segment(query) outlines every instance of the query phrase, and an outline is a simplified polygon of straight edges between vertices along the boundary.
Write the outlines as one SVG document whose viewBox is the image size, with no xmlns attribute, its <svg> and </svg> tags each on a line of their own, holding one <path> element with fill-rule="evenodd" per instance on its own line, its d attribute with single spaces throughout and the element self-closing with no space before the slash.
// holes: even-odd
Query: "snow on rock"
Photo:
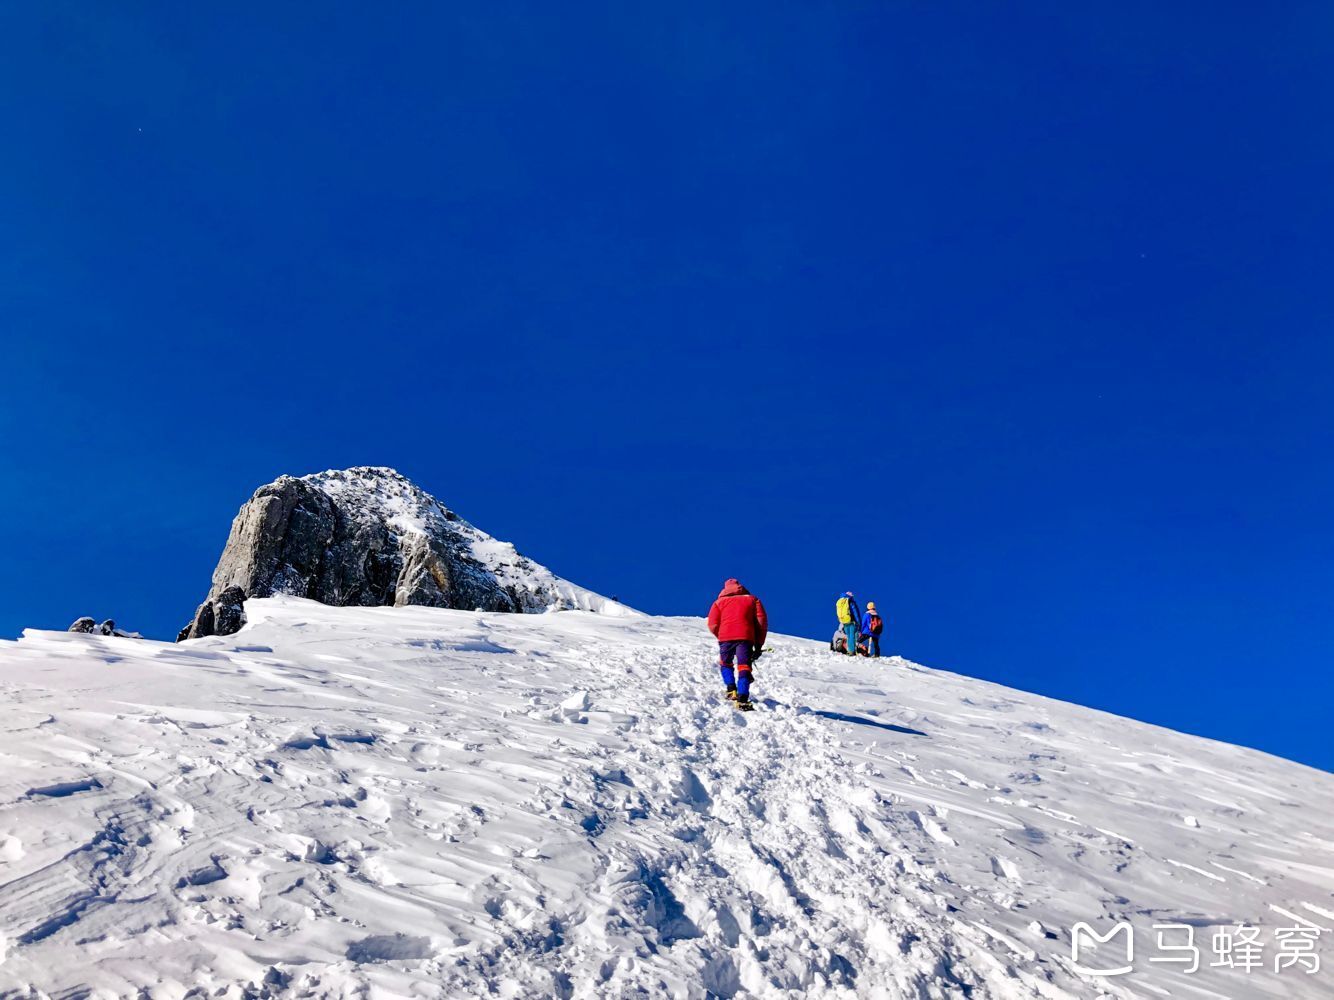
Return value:
<svg viewBox="0 0 1334 1000">
<path fill-rule="evenodd" d="M 179 639 L 233 634 L 245 623 L 240 604 L 248 597 L 287 595 L 309 598 L 334 606 L 421 606 L 515 612 L 578 609 L 613 614 L 635 614 L 629 609 L 575 585 L 517 553 L 513 545 L 499 541 L 476 528 L 394 470 L 374 466 L 322 472 L 298 478 L 284 476 L 258 490 L 236 515 L 208 595 Z"/>
<path fill-rule="evenodd" d="M 0 652 L 0 997 L 706 997 L 1058 998 L 1067 997 L 1330 997 L 1334 947 L 1324 934 L 1321 973 L 1211 967 L 1210 937 L 1244 920 L 1271 935 L 1297 921 L 1334 927 L 1334 778 L 1289 762 L 910 664 L 834 657 L 825 644 L 774 635 L 756 690 L 759 711 L 741 715 L 723 700 L 710 639 L 699 619 L 501 614 L 417 607 L 338 608 L 283 596 L 247 602 L 242 632 L 173 644 L 32 630 Z M 1124 919 L 1139 934 L 1134 974 L 1110 980 L 1082 973 L 1071 961 L 1069 931 L 1079 921 L 1105 932 Z M 1152 962 L 1155 923 L 1187 923 L 1205 952 L 1198 972 Z"/>
</svg>

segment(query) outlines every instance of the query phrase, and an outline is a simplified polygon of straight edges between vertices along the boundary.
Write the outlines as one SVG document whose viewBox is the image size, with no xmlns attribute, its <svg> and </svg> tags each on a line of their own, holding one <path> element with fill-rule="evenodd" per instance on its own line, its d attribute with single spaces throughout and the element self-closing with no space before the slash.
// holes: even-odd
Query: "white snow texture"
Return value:
<svg viewBox="0 0 1334 1000">
<path fill-rule="evenodd" d="M 722 997 L 1049 998 L 1072 997 L 1330 997 L 1333 934 L 1317 938 L 1320 972 L 1273 967 L 1275 932 L 1286 927 L 1334 927 L 1334 778 L 1257 752 L 1195 738 L 890 658 L 872 661 L 830 655 L 826 643 L 776 636 L 757 668 L 758 712 L 739 714 L 723 700 L 712 641 L 700 620 L 567 612 L 515 616 L 421 608 L 332 608 L 292 597 L 249 601 L 242 632 L 177 644 L 30 630 L 0 651 L 0 997 Z M 1071 962 L 1070 928 L 1082 921 L 1104 934 L 1123 918 L 1136 928 L 1135 971 L 1123 977 L 1096 977 Z M 1214 967 L 1209 938 L 1244 921 L 1260 929 L 1269 949 L 1256 970 Z M 1199 970 L 1152 960 L 1157 923 L 1188 924 L 1204 954 Z M 1110 964 L 1103 944 L 1079 960 L 1086 970 Z"/>
</svg>

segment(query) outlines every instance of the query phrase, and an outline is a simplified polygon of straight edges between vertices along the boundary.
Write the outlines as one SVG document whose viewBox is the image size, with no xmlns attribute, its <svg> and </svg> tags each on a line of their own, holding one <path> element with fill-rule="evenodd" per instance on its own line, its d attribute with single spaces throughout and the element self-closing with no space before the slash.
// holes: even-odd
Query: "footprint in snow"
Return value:
<svg viewBox="0 0 1334 1000">
<path fill-rule="evenodd" d="M 432 958 L 433 949 L 429 938 L 396 933 L 387 935 L 373 935 L 351 943 L 346 950 L 346 959 L 359 964 L 411 960 L 422 960 Z"/>
<path fill-rule="evenodd" d="M 64 782 L 43 786 L 35 787 L 28 790 L 27 795 L 31 797 L 61 798 L 79 793 L 102 788 L 101 782 L 94 778 Z"/>
</svg>

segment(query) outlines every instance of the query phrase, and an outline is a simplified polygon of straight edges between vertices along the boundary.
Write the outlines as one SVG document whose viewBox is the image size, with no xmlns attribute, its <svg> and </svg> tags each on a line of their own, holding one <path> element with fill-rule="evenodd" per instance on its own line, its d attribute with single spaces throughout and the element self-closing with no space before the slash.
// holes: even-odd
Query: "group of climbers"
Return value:
<svg viewBox="0 0 1334 1000">
<path fill-rule="evenodd" d="M 736 579 L 727 580 L 709 612 L 708 627 L 719 643 L 719 667 L 727 698 L 735 702 L 738 709 L 751 711 L 750 691 L 754 678 L 755 663 L 762 654 L 768 631 L 768 620 L 763 604 Z M 852 592 L 848 591 L 836 601 L 836 611 L 840 625 L 830 649 L 855 655 L 880 656 L 879 642 L 884 625 L 874 602 L 868 601 L 864 614 L 859 607 Z"/>
<path fill-rule="evenodd" d="M 880 640 L 884 627 L 884 622 L 873 601 L 868 601 L 864 613 L 858 606 L 854 595 L 851 591 L 847 591 L 836 600 L 835 609 L 838 625 L 831 642 L 831 651 L 852 655 L 863 655 L 874 658 L 880 657 Z"/>
</svg>

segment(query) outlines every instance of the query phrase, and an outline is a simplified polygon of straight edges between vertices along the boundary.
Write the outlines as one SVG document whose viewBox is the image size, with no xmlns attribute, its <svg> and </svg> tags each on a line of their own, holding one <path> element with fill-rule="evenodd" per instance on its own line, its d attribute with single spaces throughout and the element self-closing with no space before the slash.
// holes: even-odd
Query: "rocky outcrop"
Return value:
<svg viewBox="0 0 1334 1000">
<path fill-rule="evenodd" d="M 98 625 L 92 617 L 85 616 L 79 618 L 68 627 L 67 632 L 131 638 L 142 638 L 142 634 L 135 632 L 127 632 L 116 628 L 114 620 L 108 619 Z"/>
<path fill-rule="evenodd" d="M 238 586 L 226 588 L 213 603 L 213 613 L 216 632 L 220 635 L 229 635 L 238 632 L 245 623 L 244 602 L 246 595 Z"/>
<path fill-rule="evenodd" d="M 194 620 L 179 632 L 176 641 L 213 635 L 227 636 L 238 632 L 246 622 L 244 610 L 245 592 L 238 586 L 228 586 L 215 598 L 207 599 L 198 609 Z"/>
<path fill-rule="evenodd" d="M 392 469 L 359 467 L 296 478 L 285 476 L 259 489 L 237 514 L 205 600 L 177 639 L 234 634 L 244 623 L 244 599 L 285 594 L 339 606 L 419 605 L 485 611 L 532 612 L 558 608 L 608 610 L 612 602 L 563 580 L 474 527 Z"/>
</svg>

